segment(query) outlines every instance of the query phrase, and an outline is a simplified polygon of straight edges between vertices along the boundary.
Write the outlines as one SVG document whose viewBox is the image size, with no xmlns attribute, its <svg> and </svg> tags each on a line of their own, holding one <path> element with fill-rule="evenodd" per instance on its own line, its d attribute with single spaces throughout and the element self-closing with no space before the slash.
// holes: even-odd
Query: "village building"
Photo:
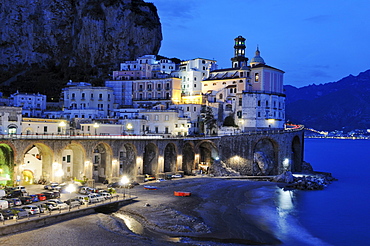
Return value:
<svg viewBox="0 0 370 246">
<path fill-rule="evenodd" d="M 9 106 L 20 107 L 22 108 L 22 114 L 26 117 L 41 117 L 43 114 L 44 110 L 46 110 L 46 95 L 38 94 L 40 93 L 35 94 L 21 93 L 17 91 L 17 92 L 10 95 L 9 100 Z"/>
<path fill-rule="evenodd" d="M 0 107 L 0 134 L 8 135 L 15 134 L 21 134 L 22 128 L 22 109 L 21 107 L 1 106 Z"/>
<path fill-rule="evenodd" d="M 67 87 L 63 89 L 62 93 L 63 97 L 63 117 L 67 119 L 78 118 L 88 118 L 92 119 L 99 118 L 107 118 L 113 108 L 114 98 L 114 94 L 112 88 L 108 87 L 94 87 L 90 84 L 85 82 L 74 82 L 70 81 L 67 85 Z"/>
</svg>

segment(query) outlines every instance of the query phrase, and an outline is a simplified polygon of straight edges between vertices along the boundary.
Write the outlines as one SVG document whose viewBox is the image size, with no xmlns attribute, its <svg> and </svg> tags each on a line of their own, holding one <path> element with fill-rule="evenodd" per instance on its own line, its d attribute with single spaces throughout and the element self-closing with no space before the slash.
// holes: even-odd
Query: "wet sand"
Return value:
<svg viewBox="0 0 370 246">
<path fill-rule="evenodd" d="M 130 194 L 138 197 L 135 202 L 125 206 L 112 215 L 96 214 L 56 224 L 51 226 L 0 238 L 0 244 L 25 245 L 25 238 L 27 245 L 33 244 L 42 245 L 100 245 L 104 244 L 111 245 L 277 245 L 281 243 L 274 235 L 269 224 L 264 219 L 259 210 L 264 207 L 275 208 L 273 197 L 277 187 L 275 183 L 261 181 L 233 180 L 206 177 L 204 178 L 190 178 L 159 182 L 155 182 L 146 184 L 158 187 L 158 190 L 144 190 L 142 184 L 130 190 Z M 187 191 L 193 194 L 189 197 L 180 197 L 174 196 L 173 191 Z"/>
</svg>

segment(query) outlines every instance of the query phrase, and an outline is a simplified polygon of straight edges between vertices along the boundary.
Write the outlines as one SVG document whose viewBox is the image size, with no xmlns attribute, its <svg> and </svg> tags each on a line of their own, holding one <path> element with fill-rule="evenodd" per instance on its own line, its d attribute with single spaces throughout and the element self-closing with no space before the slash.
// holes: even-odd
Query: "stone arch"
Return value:
<svg viewBox="0 0 370 246">
<path fill-rule="evenodd" d="M 37 143 L 37 142 L 32 145 L 29 145 L 24 151 L 21 169 L 21 172 L 26 169 L 32 171 L 35 182 L 42 181 L 48 182 L 55 181 L 58 172 L 61 168 L 61 164 L 54 162 L 57 160 L 54 160 L 55 154 L 53 150 L 47 145 L 43 143 Z"/>
<path fill-rule="evenodd" d="M 293 139 L 292 144 L 292 148 L 291 167 L 291 171 L 294 172 L 298 172 L 302 171 L 302 158 L 303 160 L 302 153 L 302 148 L 300 140 L 301 139 L 297 136 L 296 135 Z"/>
<path fill-rule="evenodd" d="M 143 170 L 144 174 L 155 175 L 158 171 L 158 148 L 155 144 L 151 143 L 150 143 L 145 146 L 143 157 Z"/>
<path fill-rule="evenodd" d="M 177 156 L 176 146 L 172 143 L 168 143 L 165 148 L 164 151 L 164 172 L 176 172 Z"/>
<path fill-rule="evenodd" d="M 12 148 L 12 147 L 5 143 L 0 143 L 0 171 L 1 169 L 0 176 L 0 184 L 5 185 L 12 183 L 14 174 L 14 152 Z"/>
<path fill-rule="evenodd" d="M 278 174 L 277 165 L 276 166 L 277 160 L 277 143 L 271 139 L 269 138 L 261 138 L 255 145 L 253 149 L 253 175 L 261 176 L 270 175 L 274 175 Z"/>
<path fill-rule="evenodd" d="M 109 145 L 105 143 L 99 143 L 94 147 L 93 152 L 93 163 L 92 167 L 93 171 L 93 178 L 95 182 L 102 183 L 112 177 L 112 151 Z"/>
<path fill-rule="evenodd" d="M 137 150 L 135 146 L 133 144 L 129 143 L 125 143 L 121 148 L 119 151 L 119 155 L 120 175 L 123 175 L 129 177 L 130 179 L 135 177 L 137 174 L 136 170 L 137 170 L 136 166 Z"/>
<path fill-rule="evenodd" d="M 218 152 L 217 148 L 213 142 L 211 141 L 201 141 L 197 146 L 198 151 L 199 155 L 199 167 L 197 162 L 196 167 L 194 168 L 202 170 L 204 172 L 208 173 L 208 171 L 211 166 L 216 158 L 218 158 Z"/>
<path fill-rule="evenodd" d="M 188 142 L 189 143 L 185 143 L 182 150 L 182 169 L 184 172 L 184 174 L 191 174 L 192 170 L 193 169 L 194 169 L 195 154 L 194 145 Z"/>
<path fill-rule="evenodd" d="M 22 172 L 22 176 L 23 184 L 33 184 L 34 182 L 34 172 L 33 174 L 32 170 L 24 169 Z"/>
<path fill-rule="evenodd" d="M 62 169 L 64 174 L 63 177 L 63 181 L 68 181 L 73 179 L 82 180 L 84 179 L 84 168 L 86 157 L 86 152 L 85 150 L 80 144 L 76 143 L 72 143 L 68 145 L 62 150 Z"/>
</svg>

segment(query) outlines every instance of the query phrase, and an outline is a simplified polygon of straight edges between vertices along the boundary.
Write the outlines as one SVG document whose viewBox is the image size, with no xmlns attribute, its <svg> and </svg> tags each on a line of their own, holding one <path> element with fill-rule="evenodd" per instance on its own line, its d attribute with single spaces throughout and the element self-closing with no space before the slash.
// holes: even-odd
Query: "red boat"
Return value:
<svg viewBox="0 0 370 246">
<path fill-rule="evenodd" d="M 191 196 L 191 192 L 178 191 L 174 191 L 174 196 L 181 196 L 186 197 Z"/>
</svg>

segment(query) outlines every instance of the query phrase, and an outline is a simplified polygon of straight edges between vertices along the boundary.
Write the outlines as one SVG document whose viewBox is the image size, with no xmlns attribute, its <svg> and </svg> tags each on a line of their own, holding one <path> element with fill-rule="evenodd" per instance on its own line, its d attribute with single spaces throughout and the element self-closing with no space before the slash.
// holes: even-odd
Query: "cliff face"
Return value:
<svg viewBox="0 0 370 246">
<path fill-rule="evenodd" d="M 117 64 L 125 60 L 133 59 L 144 54 L 158 54 L 162 38 L 161 27 L 156 8 L 152 3 L 146 3 L 141 0 L 15 0 L 1 0 L 0 5 L 0 71 L 14 71 L 29 67 L 33 64 L 42 67 L 58 66 L 63 67 L 93 67 L 100 64 Z"/>
</svg>

